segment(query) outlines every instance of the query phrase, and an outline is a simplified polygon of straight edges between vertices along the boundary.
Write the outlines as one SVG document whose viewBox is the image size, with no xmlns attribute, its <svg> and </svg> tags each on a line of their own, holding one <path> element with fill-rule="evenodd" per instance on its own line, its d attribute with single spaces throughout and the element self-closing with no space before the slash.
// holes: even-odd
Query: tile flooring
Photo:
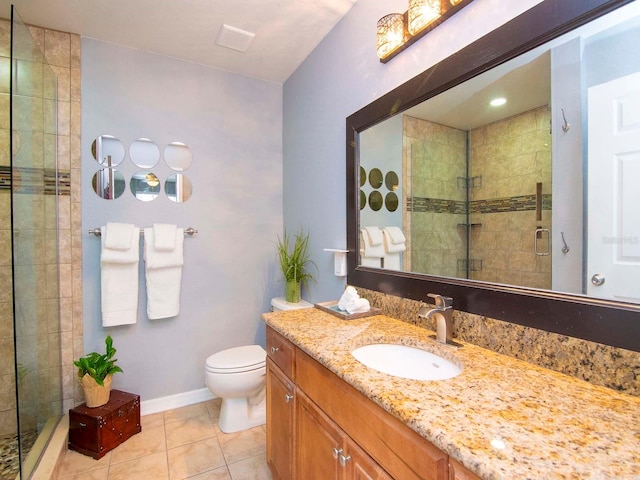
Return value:
<svg viewBox="0 0 640 480">
<path fill-rule="evenodd" d="M 142 432 L 132 437 L 99 460 L 68 450 L 58 466 L 56 480 L 169 480 L 180 479 L 201 480 L 268 480 L 272 478 L 266 464 L 266 431 L 264 426 L 232 434 L 221 433 L 217 425 L 220 406 L 220 399 L 141 417 Z"/>
</svg>

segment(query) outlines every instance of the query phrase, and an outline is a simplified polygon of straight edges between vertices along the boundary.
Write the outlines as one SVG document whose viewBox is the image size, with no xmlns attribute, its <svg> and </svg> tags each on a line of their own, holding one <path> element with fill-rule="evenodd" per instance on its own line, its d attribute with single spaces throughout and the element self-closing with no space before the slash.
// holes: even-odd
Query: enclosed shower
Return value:
<svg viewBox="0 0 640 480">
<path fill-rule="evenodd" d="M 69 194 L 69 188 L 57 168 L 58 130 L 57 120 L 58 92 L 56 75 L 36 42 L 13 7 L 10 20 L 0 20 L 0 374 L 0 479 L 29 478 L 55 426 L 62 415 L 62 400 L 58 236 L 58 198 Z"/>
</svg>

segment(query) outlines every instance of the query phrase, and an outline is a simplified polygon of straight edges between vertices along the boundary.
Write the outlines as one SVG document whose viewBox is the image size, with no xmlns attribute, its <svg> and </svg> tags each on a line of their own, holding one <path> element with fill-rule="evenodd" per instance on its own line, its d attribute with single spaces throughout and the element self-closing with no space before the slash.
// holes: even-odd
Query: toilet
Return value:
<svg viewBox="0 0 640 480">
<path fill-rule="evenodd" d="M 222 403 L 218 425 L 221 431 L 225 433 L 237 432 L 265 424 L 266 420 L 266 351 L 259 345 L 248 345 L 231 348 L 216 353 L 206 358 L 205 371 L 205 379 L 207 387 L 216 396 L 222 398 Z M 271 300 L 272 311 L 289 310 L 303 308 L 309 308 L 314 305 L 302 300 L 297 304 L 286 302 L 284 298 L 278 297 Z"/>
</svg>

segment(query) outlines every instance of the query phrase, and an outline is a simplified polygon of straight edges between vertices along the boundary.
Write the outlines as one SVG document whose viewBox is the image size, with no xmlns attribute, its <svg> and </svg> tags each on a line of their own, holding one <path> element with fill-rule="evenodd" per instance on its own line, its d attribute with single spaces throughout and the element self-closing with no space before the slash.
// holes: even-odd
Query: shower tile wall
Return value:
<svg viewBox="0 0 640 480">
<path fill-rule="evenodd" d="M 480 280 L 547 289 L 551 289 L 551 256 L 537 256 L 534 252 L 535 229 L 539 227 L 551 228 L 551 153 L 550 112 L 546 105 L 535 109 L 470 131 L 470 177 L 482 176 L 481 185 L 470 189 L 470 223 L 479 225 L 471 228 L 470 245 L 470 258 L 482 259 L 482 270 L 470 272 L 470 278 Z M 542 221 L 536 221 L 536 186 L 538 182 L 542 182 Z M 544 234 L 538 241 L 540 251 L 548 250 L 547 238 Z"/>
<path fill-rule="evenodd" d="M 403 119 L 403 179 L 403 226 L 409 233 L 410 242 L 407 246 L 410 255 L 404 255 L 405 259 L 404 269 L 413 271 L 445 276 L 459 276 L 457 260 L 466 258 L 466 230 L 464 226 L 466 219 L 466 189 L 459 186 L 458 177 L 466 178 L 466 152 L 467 132 L 405 115 Z"/>
<path fill-rule="evenodd" d="M 25 327 L 38 335 L 37 341 L 40 358 L 46 357 L 48 362 L 37 361 L 38 370 L 29 373 L 40 377 L 41 381 L 53 386 L 62 381 L 62 406 L 58 394 L 51 398 L 43 398 L 42 410 L 66 411 L 82 399 L 81 393 L 74 400 L 75 378 L 74 357 L 82 354 L 82 292 L 81 281 L 80 164 L 81 104 L 80 77 L 80 36 L 29 26 L 30 31 L 58 78 L 57 118 L 44 118 L 48 125 L 57 120 L 58 136 L 40 142 L 45 149 L 57 149 L 59 174 L 61 188 L 58 197 L 58 223 L 59 277 L 55 278 L 54 249 L 46 249 L 47 240 L 55 240 L 56 226 L 51 220 L 55 218 L 56 196 L 51 194 L 44 196 L 44 218 L 36 219 L 37 226 L 45 231 L 45 240 L 36 246 L 36 256 L 43 259 L 38 286 L 46 291 L 59 283 L 60 323 L 50 310 L 56 308 L 56 301 L 50 301 L 40 306 L 37 317 L 42 324 Z M 0 434 L 15 433 L 15 397 L 13 379 L 13 338 L 11 284 L 10 192 L 8 188 L 9 146 L 9 46 L 10 24 L 6 21 L 0 21 L 0 139 L 0 265 Z M 51 174 L 45 171 L 45 183 Z"/>
</svg>

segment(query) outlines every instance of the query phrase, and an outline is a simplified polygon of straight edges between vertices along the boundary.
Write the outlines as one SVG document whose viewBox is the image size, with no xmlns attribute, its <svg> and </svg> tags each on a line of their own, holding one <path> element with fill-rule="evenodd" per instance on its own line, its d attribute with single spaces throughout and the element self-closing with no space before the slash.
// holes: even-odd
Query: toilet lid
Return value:
<svg viewBox="0 0 640 480">
<path fill-rule="evenodd" d="M 227 349 L 219 352 L 208 357 L 206 361 L 206 368 L 212 371 L 225 372 L 229 373 L 234 372 L 252 370 L 264 366 L 266 359 L 266 352 L 260 345 L 250 345 Z"/>
</svg>

